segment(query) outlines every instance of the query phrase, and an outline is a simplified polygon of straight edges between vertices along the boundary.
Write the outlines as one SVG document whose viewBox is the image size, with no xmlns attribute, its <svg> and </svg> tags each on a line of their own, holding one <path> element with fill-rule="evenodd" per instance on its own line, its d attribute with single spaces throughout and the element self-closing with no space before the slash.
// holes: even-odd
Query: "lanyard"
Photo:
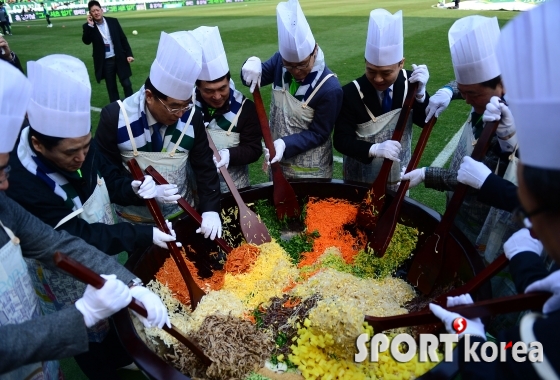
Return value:
<svg viewBox="0 0 560 380">
<path fill-rule="evenodd" d="M 103 38 L 108 44 L 110 40 L 106 37 L 105 33 L 108 35 L 109 35 L 108 27 L 107 22 L 104 18 L 103 20 L 103 24 L 99 24 L 97 24 L 98 28 L 99 31 Z M 105 30 L 105 32 L 104 34 L 103 31 L 101 29 L 100 25 L 101 25 L 104 30 Z"/>
</svg>

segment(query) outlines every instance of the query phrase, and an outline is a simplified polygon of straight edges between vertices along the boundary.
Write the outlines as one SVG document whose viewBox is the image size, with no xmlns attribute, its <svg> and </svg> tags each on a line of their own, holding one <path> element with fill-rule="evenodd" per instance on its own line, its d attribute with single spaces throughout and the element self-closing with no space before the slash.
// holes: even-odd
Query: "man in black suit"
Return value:
<svg viewBox="0 0 560 380">
<path fill-rule="evenodd" d="M 103 10 L 98 1 L 93 0 L 88 3 L 89 13 L 87 17 L 87 23 L 83 24 L 83 31 L 82 40 L 86 45 L 93 44 L 93 54 L 95 75 L 98 83 L 104 78 L 111 103 L 120 99 L 116 80 L 117 74 L 124 90 L 125 98 L 133 95 L 132 85 L 130 79 L 131 73 L 130 63 L 134 61 L 133 55 L 127 39 L 117 19 L 103 16 Z"/>
</svg>

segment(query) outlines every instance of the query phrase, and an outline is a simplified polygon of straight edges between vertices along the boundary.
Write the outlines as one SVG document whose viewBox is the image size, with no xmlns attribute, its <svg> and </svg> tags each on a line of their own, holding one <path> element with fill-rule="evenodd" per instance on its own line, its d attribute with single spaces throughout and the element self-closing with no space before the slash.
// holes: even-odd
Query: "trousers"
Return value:
<svg viewBox="0 0 560 380">
<path fill-rule="evenodd" d="M 110 102 L 114 102 L 120 99 L 119 93 L 117 85 L 116 78 L 118 74 L 116 66 L 116 60 L 114 56 L 104 60 L 103 71 L 103 75 L 108 93 Z M 124 91 L 125 98 L 130 96 L 133 94 L 132 85 L 129 77 L 123 78 L 119 74 L 119 79 Z"/>
</svg>

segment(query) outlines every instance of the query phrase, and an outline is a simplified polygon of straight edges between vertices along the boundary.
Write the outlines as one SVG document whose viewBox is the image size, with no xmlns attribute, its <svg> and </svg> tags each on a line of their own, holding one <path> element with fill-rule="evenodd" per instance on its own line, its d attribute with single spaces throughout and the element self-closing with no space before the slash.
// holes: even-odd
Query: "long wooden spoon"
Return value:
<svg viewBox="0 0 560 380">
<path fill-rule="evenodd" d="M 89 268 L 65 255 L 60 252 L 56 252 L 54 256 L 54 261 L 57 267 L 58 267 L 70 274 L 80 281 L 99 289 L 103 286 L 106 280 L 98 274 L 94 272 Z M 212 365 L 212 360 L 207 356 L 196 342 L 183 335 L 183 334 L 176 326 L 172 325 L 169 327 L 165 324 L 162 329 L 182 343 L 188 348 L 207 366 Z M 144 307 L 140 302 L 133 298 L 128 307 L 143 317 L 147 317 L 148 313 Z"/>
<path fill-rule="evenodd" d="M 242 199 L 229 173 L 226 168 L 223 166 L 219 169 L 237 204 L 239 211 L 239 218 L 241 230 L 247 243 L 253 243 L 259 245 L 265 243 L 270 242 L 271 238 L 266 226 L 264 224 L 249 208 Z M 207 129 L 206 133 L 208 137 L 209 145 L 218 161 L 220 161 L 221 158 L 217 149 Z"/>
</svg>

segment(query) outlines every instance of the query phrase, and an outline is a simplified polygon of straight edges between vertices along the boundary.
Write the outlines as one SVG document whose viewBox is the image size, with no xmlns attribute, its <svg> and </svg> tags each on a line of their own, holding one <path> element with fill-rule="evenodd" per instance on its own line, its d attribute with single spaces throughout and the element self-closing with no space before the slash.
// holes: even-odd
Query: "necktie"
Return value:
<svg viewBox="0 0 560 380">
<path fill-rule="evenodd" d="M 382 108 L 383 115 L 384 114 L 390 112 L 392 107 L 392 99 L 390 95 L 391 90 L 392 89 L 388 88 L 387 89 L 383 91 Z"/>
<path fill-rule="evenodd" d="M 161 128 L 165 126 L 158 122 L 158 123 L 152 125 L 152 130 L 153 130 L 151 138 L 152 147 L 152 151 L 155 152 L 161 152 L 161 151 L 163 147 L 163 140 L 161 134 Z"/>
</svg>

